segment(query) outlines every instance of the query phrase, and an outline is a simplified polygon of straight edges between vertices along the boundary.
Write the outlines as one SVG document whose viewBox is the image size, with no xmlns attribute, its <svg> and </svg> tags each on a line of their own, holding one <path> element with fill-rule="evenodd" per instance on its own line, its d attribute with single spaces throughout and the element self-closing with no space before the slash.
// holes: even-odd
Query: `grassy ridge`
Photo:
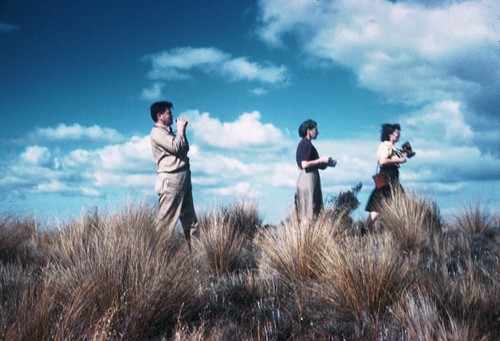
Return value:
<svg viewBox="0 0 500 341">
<path fill-rule="evenodd" d="M 181 234 L 168 237 L 155 228 L 154 209 L 140 205 L 109 215 L 89 214 L 80 221 L 70 222 L 62 228 L 40 230 L 34 220 L 0 217 L 0 339 L 5 340 L 299 340 L 307 339 L 354 340 L 495 340 L 500 338 L 500 230 L 498 213 L 477 206 L 462 210 L 452 221 L 442 222 L 436 205 L 418 197 L 396 193 L 395 200 L 386 201 L 384 212 L 374 232 L 363 237 L 358 233 L 360 223 L 348 218 L 352 209 L 336 201 L 311 226 L 301 226 L 292 216 L 277 226 L 264 226 L 255 207 L 242 204 L 223 207 L 200 217 L 200 232 L 190 252 Z"/>
</svg>

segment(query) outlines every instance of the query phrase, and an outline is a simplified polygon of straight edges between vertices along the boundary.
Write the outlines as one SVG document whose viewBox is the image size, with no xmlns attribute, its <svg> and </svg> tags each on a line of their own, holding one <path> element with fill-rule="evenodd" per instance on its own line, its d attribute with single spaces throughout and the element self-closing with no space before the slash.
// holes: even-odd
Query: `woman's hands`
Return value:
<svg viewBox="0 0 500 341">
<path fill-rule="evenodd" d="M 406 157 L 402 156 L 397 156 L 399 157 L 390 158 L 386 158 L 379 160 L 379 162 L 380 166 L 389 165 L 393 165 L 405 163 L 407 161 Z"/>
<path fill-rule="evenodd" d="M 333 158 L 332 160 L 332 157 L 330 157 L 324 156 L 326 157 L 322 157 L 318 160 L 320 160 L 320 163 L 328 164 L 328 163 L 332 162 Z"/>
<path fill-rule="evenodd" d="M 320 169 L 326 169 L 329 163 L 333 162 L 333 161 L 332 157 L 324 156 L 326 157 L 321 157 L 317 159 L 309 161 L 301 161 L 302 170 L 303 169 L 305 169 L 313 167 L 317 167 Z"/>
</svg>

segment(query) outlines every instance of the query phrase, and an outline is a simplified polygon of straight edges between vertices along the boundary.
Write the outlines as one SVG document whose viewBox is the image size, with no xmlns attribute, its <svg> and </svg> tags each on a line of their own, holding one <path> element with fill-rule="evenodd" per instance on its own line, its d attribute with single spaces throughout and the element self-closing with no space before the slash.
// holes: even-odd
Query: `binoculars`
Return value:
<svg viewBox="0 0 500 341">
<path fill-rule="evenodd" d="M 413 151 L 410 143 L 407 141 L 402 145 L 402 149 L 400 149 L 400 152 L 405 153 L 408 158 L 414 157 L 413 156 L 417 153 Z"/>
</svg>

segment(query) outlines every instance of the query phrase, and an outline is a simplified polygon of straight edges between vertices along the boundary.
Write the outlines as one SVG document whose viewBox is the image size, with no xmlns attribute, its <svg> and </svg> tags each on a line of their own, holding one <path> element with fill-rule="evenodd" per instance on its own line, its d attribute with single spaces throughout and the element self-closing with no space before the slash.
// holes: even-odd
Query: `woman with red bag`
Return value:
<svg viewBox="0 0 500 341">
<path fill-rule="evenodd" d="M 400 124 L 383 124 L 381 131 L 381 143 L 378 148 L 377 153 L 377 161 L 380 168 L 380 172 L 383 172 L 387 177 L 389 181 L 387 185 L 380 188 L 375 188 L 372 192 L 369 198 L 365 210 L 370 213 L 361 230 L 362 235 L 368 233 L 371 229 L 372 225 L 378 218 L 380 214 L 380 204 L 383 199 L 389 197 L 396 186 L 402 190 L 402 187 L 399 182 L 399 168 L 401 164 L 406 162 L 406 156 L 404 152 L 401 154 L 394 144 L 399 140 L 400 134 Z"/>
</svg>

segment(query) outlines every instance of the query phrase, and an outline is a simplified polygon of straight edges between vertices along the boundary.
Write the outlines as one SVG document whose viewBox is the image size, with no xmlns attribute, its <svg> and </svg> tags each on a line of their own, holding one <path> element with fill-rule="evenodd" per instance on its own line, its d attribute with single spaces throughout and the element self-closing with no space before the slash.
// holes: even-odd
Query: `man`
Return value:
<svg viewBox="0 0 500 341">
<path fill-rule="evenodd" d="M 172 102 L 163 101 L 153 103 L 150 109 L 152 118 L 155 124 L 150 133 L 150 138 L 153 156 L 156 162 L 157 178 L 155 185 L 155 189 L 159 196 L 157 217 L 158 227 L 165 226 L 170 234 L 174 233 L 177 220 L 180 219 L 183 231 L 189 247 L 191 249 L 191 236 L 196 230 L 197 220 L 193 202 L 191 176 L 188 154 L 189 144 L 186 135 L 186 128 L 189 122 L 181 116 L 176 120 L 177 126 L 177 135 L 173 134 L 171 127 L 173 123 Z"/>
</svg>

